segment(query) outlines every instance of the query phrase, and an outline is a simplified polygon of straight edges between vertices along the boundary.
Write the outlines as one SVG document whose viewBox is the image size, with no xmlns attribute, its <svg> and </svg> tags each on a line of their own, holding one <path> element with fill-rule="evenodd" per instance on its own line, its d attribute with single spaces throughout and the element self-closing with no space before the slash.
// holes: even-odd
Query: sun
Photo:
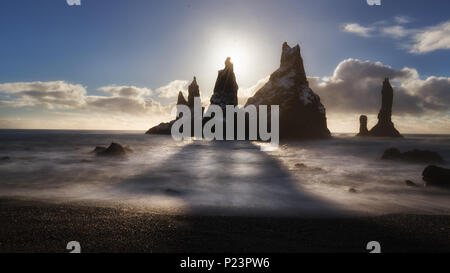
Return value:
<svg viewBox="0 0 450 273">
<path fill-rule="evenodd" d="M 229 57 L 231 58 L 231 61 L 234 65 L 234 70 L 237 77 L 241 78 L 247 77 L 249 72 L 251 71 L 250 68 L 249 58 L 251 55 L 251 53 L 245 45 L 245 44 L 238 42 L 231 42 L 220 45 L 220 47 L 216 49 L 214 56 L 214 61 L 221 70 L 224 65 L 225 60 Z"/>
</svg>

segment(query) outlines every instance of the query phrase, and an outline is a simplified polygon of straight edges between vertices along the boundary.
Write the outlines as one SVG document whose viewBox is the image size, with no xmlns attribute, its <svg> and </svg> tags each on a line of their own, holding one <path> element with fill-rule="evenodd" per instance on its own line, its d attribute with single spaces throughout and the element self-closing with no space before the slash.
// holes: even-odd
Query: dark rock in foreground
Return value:
<svg viewBox="0 0 450 273">
<path fill-rule="evenodd" d="M 388 148 L 383 154 L 381 158 L 381 159 L 386 160 L 401 160 L 414 162 L 435 163 L 441 163 L 445 161 L 443 159 L 438 153 L 430 151 L 416 150 L 408 151 L 403 153 L 399 150 L 396 148 Z"/>
<path fill-rule="evenodd" d="M 280 113 L 280 132 L 280 139 L 303 139 L 326 138 L 330 137 L 330 132 L 327 127 L 326 114 L 325 109 L 321 102 L 319 97 L 309 88 L 309 84 L 307 80 L 299 45 L 292 48 L 286 43 L 283 43 L 280 68 L 271 75 L 269 81 L 262 88 L 257 91 L 253 97 L 249 98 L 246 105 L 254 105 L 257 107 L 260 105 L 279 105 Z M 270 121 L 270 111 L 267 119 Z"/>
<path fill-rule="evenodd" d="M 423 172 L 423 180 L 428 183 L 427 184 L 427 185 L 434 186 L 446 187 L 450 187 L 450 169 L 447 169 L 435 166 L 427 166 Z"/>
<path fill-rule="evenodd" d="M 401 135 L 395 127 L 391 119 L 392 114 L 393 96 L 393 89 L 390 83 L 388 78 L 386 78 L 383 83 L 382 92 L 381 90 L 382 96 L 382 106 L 380 111 L 378 115 L 378 123 L 370 130 L 369 135 L 376 137 L 402 137 Z"/>
<path fill-rule="evenodd" d="M 94 151 L 97 155 L 102 156 L 121 156 L 126 155 L 127 152 L 131 152 L 131 149 L 123 146 L 117 143 L 112 142 L 108 148 L 97 146 Z"/>
</svg>

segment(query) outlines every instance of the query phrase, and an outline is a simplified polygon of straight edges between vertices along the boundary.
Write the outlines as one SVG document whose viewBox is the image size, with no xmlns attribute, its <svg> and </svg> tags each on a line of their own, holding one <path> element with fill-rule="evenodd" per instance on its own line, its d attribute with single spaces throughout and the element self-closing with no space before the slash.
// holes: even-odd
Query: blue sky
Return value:
<svg viewBox="0 0 450 273">
<path fill-rule="evenodd" d="M 115 109 L 102 110 L 97 101 L 95 111 L 88 107 L 75 107 L 67 102 L 51 105 L 54 98 L 43 103 L 22 93 L 31 89 L 23 83 L 42 82 L 60 82 L 81 87 L 80 96 L 115 96 L 109 87 L 135 87 L 142 104 L 157 104 L 158 109 L 143 113 L 150 115 L 144 129 L 167 118 L 167 107 L 173 101 L 171 88 L 186 90 L 186 83 L 196 74 L 205 100 L 211 94 L 217 72 L 223 65 L 226 55 L 234 57 L 238 83 L 242 89 L 250 90 L 260 80 L 271 74 L 278 66 L 282 41 L 292 44 L 300 43 L 308 75 L 312 77 L 331 77 L 341 62 L 350 59 L 378 63 L 399 71 L 405 67 L 415 69 L 422 81 L 430 77 L 450 78 L 450 42 L 445 41 L 437 46 L 428 44 L 418 47 L 417 34 L 438 29 L 438 34 L 446 33 L 450 7 L 449 0 L 382 0 L 382 6 L 368 6 L 365 0 L 348 0 L 338 1 L 326 0 L 282 1 L 249 0 L 243 1 L 178 0 L 174 1 L 122 0 L 81 0 L 81 6 L 68 6 L 65 0 L 4 0 L 0 9 L 0 100 L 11 102 L 0 105 L 0 127 L 43 128 L 47 126 L 61 129 L 66 123 L 69 128 L 92 128 L 83 124 L 83 115 L 95 113 L 101 121 Z M 417 113 L 405 111 L 398 118 L 413 125 L 415 118 L 432 118 L 443 115 L 449 121 L 448 111 L 431 107 Z M 131 114 L 120 110 L 113 129 L 138 129 L 146 124 L 145 117 L 138 123 L 128 126 L 122 114 Z M 406 82 L 399 82 L 405 93 L 429 92 L 412 84 L 411 79 Z M 337 107 L 325 105 L 333 119 L 339 120 L 345 111 Z M 354 130 L 354 126 L 335 125 L 337 131 Z M 376 114 L 374 109 L 367 107 L 369 114 Z M 404 128 L 408 131 L 421 131 L 416 128 Z M 360 109 L 350 113 L 356 116 Z M 334 92 L 323 88 L 322 92 Z M 18 104 L 11 101 L 22 99 Z M 169 90 L 166 95 L 160 90 Z M 51 123 L 42 123 L 44 118 Z M 47 88 L 39 85 L 39 90 Z"/>
</svg>

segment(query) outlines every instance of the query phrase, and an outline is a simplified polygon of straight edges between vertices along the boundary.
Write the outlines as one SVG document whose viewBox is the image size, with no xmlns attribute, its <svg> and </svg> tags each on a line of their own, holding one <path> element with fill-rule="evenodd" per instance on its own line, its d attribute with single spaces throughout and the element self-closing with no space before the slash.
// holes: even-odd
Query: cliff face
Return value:
<svg viewBox="0 0 450 273">
<path fill-rule="evenodd" d="M 380 111 L 378 115 L 378 121 L 377 125 L 370 130 L 369 135 L 377 137 L 402 137 L 396 128 L 395 128 L 391 118 L 392 114 L 393 98 L 393 89 L 390 83 L 388 78 L 386 78 L 383 83 L 382 92 L 381 90 L 382 96 L 382 106 Z"/>
<path fill-rule="evenodd" d="M 320 101 L 320 97 L 313 92 L 309 87 L 300 51 L 299 45 L 291 48 L 286 42 L 282 47 L 282 52 L 280 64 L 280 68 L 271 74 L 269 81 L 248 100 L 246 105 L 279 105 L 280 109 L 280 138 L 285 139 L 302 139 L 325 138 L 330 137 L 330 132 L 327 127 L 326 114 L 325 109 Z"/>
<path fill-rule="evenodd" d="M 210 100 L 211 104 L 218 105 L 223 109 L 225 109 L 226 105 L 231 105 L 236 106 L 238 102 L 237 94 L 238 88 L 234 71 L 233 64 L 229 57 L 225 62 L 225 68 L 219 71 L 217 79 L 215 85 L 213 94 Z"/>
</svg>

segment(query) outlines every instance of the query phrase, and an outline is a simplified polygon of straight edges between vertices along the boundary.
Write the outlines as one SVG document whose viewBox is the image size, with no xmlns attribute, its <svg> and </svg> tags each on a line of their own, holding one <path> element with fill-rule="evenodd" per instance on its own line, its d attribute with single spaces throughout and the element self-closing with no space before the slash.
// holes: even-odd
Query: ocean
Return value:
<svg viewBox="0 0 450 273">
<path fill-rule="evenodd" d="M 407 135 L 402 139 L 357 138 L 352 134 L 334 134 L 333 138 L 326 140 L 282 143 L 278 149 L 268 152 L 260 148 L 261 143 L 253 142 L 190 141 L 176 142 L 169 136 L 146 135 L 140 131 L 0 130 L 0 198 L 28 198 L 56 202 L 69 202 L 133 205 L 142 209 L 161 210 L 173 213 L 192 213 L 220 215 L 318 215 L 379 215 L 395 213 L 450 214 L 450 190 L 423 186 L 422 173 L 427 164 L 386 161 L 380 159 L 384 149 L 396 147 L 403 151 L 421 149 L 438 152 L 447 162 L 439 166 L 450 168 L 450 135 Z M 133 152 L 124 157 L 116 158 L 98 157 L 92 151 L 97 146 L 108 146 L 112 141 L 131 147 Z M 411 180 L 421 187 L 407 187 L 404 180 Z"/>
</svg>

